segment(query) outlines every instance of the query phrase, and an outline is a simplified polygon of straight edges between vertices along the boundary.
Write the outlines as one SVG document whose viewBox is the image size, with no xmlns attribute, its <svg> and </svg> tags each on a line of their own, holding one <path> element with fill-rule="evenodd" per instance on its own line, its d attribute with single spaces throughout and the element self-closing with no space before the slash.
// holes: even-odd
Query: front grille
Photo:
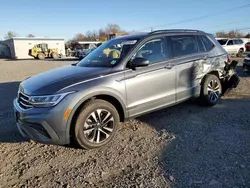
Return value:
<svg viewBox="0 0 250 188">
<path fill-rule="evenodd" d="M 29 96 L 26 95 L 20 92 L 18 95 L 18 102 L 21 108 L 25 109 L 29 109 L 33 107 L 29 101 Z"/>
</svg>

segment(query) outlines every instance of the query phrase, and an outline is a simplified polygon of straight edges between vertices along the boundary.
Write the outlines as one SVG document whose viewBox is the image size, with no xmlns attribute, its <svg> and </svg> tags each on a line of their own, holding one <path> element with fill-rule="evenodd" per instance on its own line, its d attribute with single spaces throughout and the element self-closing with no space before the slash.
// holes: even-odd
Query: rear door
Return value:
<svg viewBox="0 0 250 188">
<path fill-rule="evenodd" d="M 198 41 L 197 36 L 192 34 L 188 35 L 189 34 L 182 34 L 184 35 L 170 36 L 170 38 L 172 49 L 172 58 L 173 58 L 176 69 L 176 98 L 177 102 L 180 102 L 189 98 L 197 94 L 198 90 L 198 83 L 195 79 L 195 75 L 196 65 L 200 65 L 202 62 L 200 61 L 206 61 L 208 60 L 204 45 L 201 42 L 201 40 Z"/>
</svg>

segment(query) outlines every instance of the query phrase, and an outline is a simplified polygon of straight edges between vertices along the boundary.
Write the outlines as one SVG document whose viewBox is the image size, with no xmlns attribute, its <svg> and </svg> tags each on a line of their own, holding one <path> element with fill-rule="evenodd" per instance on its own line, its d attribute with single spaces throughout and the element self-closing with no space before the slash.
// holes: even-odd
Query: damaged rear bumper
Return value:
<svg viewBox="0 0 250 188">
<path fill-rule="evenodd" d="M 239 85 L 240 81 L 240 78 L 237 73 L 236 68 L 236 67 L 238 63 L 238 62 L 234 60 L 230 63 L 227 63 L 226 61 L 224 69 L 222 76 L 222 78 L 221 82 L 222 80 L 223 89 L 224 93 L 229 90 L 233 88 L 235 88 Z"/>
</svg>

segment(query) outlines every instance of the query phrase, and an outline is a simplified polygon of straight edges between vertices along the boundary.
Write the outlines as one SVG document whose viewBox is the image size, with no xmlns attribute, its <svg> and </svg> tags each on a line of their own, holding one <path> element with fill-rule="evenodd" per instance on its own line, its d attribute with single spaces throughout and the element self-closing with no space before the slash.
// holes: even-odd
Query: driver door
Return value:
<svg viewBox="0 0 250 188">
<path fill-rule="evenodd" d="M 175 95 L 175 87 L 176 83 L 175 80 L 176 70 L 175 66 L 171 64 L 169 46 L 167 42 L 165 37 L 158 37 L 144 42 L 134 54 L 133 58 L 142 57 L 149 60 L 149 66 L 141 67 L 137 67 L 135 71 L 130 69 L 125 72 L 125 80 L 127 96 L 127 105 L 130 117 L 136 116 L 150 111 L 158 109 L 165 106 L 173 104 L 176 100 Z"/>
</svg>

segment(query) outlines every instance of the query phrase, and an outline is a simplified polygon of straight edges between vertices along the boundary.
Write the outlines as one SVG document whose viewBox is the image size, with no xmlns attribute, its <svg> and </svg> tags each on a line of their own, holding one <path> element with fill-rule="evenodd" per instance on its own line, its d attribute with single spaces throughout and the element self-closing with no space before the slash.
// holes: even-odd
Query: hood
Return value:
<svg viewBox="0 0 250 188">
<path fill-rule="evenodd" d="M 104 75 L 110 72 L 111 68 L 97 67 L 82 67 L 70 65 L 66 66 L 65 66 L 47 71 L 28 78 L 21 83 L 21 86 L 25 93 L 29 95 L 42 95 L 51 94 L 55 93 L 61 89 L 75 83 L 100 75 Z"/>
</svg>

